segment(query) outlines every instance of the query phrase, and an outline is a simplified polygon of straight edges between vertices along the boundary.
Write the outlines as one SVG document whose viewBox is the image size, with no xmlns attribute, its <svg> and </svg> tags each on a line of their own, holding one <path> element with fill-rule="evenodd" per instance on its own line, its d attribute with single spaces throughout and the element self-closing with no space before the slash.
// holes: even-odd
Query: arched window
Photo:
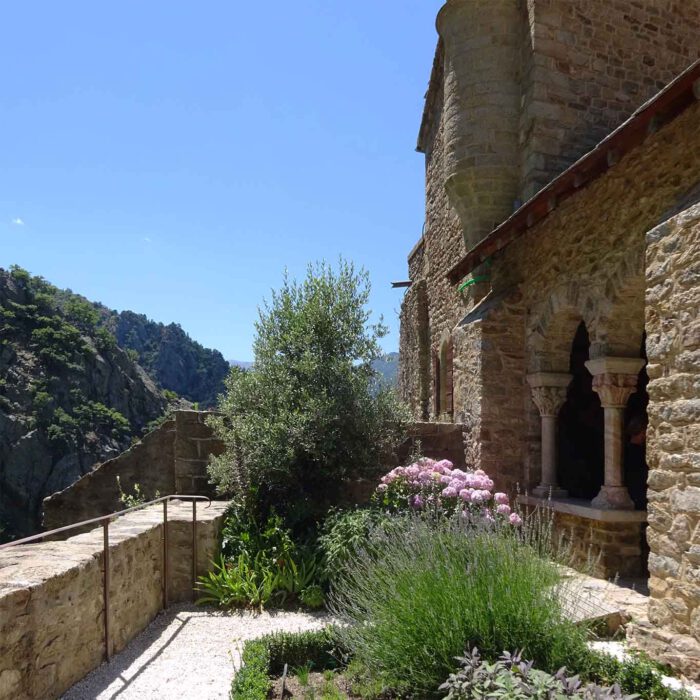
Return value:
<svg viewBox="0 0 700 700">
<path fill-rule="evenodd" d="M 454 348 L 452 338 L 448 336 L 442 339 L 439 352 L 434 354 L 434 410 L 436 418 L 447 417 L 452 418 L 454 410 L 453 391 L 453 368 Z"/>
<path fill-rule="evenodd" d="M 590 339 L 585 323 L 580 322 L 571 346 L 569 373 L 573 376 L 567 391 L 567 399 L 560 412 L 558 424 L 559 428 L 559 484 L 566 489 L 571 497 L 589 500 L 596 496 L 604 482 L 604 431 L 603 412 L 599 397 L 592 389 L 592 376 L 585 365 L 589 358 Z"/>
</svg>

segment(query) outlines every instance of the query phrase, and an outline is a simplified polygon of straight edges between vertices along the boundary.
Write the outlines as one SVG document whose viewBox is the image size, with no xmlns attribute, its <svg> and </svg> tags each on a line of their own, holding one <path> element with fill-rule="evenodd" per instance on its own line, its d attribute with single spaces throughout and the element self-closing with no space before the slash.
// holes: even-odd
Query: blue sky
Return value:
<svg viewBox="0 0 700 700">
<path fill-rule="evenodd" d="M 0 108 L 0 267 L 16 264 L 115 309 L 131 309 L 163 322 L 176 321 L 199 342 L 220 349 L 228 359 L 249 360 L 257 305 L 279 284 L 285 267 L 300 277 L 311 259 L 335 260 L 341 254 L 369 270 L 373 284 L 372 310 L 384 315 L 392 330 L 384 349 L 397 349 L 401 291 L 389 288 L 393 279 L 406 279 L 406 256 L 422 232 L 424 161 L 414 150 L 436 39 L 434 20 L 441 0 L 271 0 L 267 2 L 151 0 L 37 2 L 28 0 L 4 6 L 0 62 L 4 69 Z"/>
</svg>

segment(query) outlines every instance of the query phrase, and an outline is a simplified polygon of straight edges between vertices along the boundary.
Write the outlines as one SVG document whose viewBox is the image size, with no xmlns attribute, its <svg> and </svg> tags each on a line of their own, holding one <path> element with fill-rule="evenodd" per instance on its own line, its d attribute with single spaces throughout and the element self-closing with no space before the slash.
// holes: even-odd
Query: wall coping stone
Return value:
<svg viewBox="0 0 700 700">
<path fill-rule="evenodd" d="M 607 522 L 623 522 L 642 523 L 647 521 L 647 511 L 635 510 L 610 510 L 593 507 L 586 499 L 564 498 L 548 499 L 527 495 L 517 496 L 517 502 L 523 505 L 546 507 L 556 512 L 573 515 L 592 520 Z"/>
</svg>

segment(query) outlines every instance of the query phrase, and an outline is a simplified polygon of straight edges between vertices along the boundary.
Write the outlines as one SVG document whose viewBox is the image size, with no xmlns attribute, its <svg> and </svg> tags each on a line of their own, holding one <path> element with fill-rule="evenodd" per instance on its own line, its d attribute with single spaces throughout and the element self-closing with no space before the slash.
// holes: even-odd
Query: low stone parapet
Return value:
<svg viewBox="0 0 700 700">
<path fill-rule="evenodd" d="M 104 660 L 105 655 L 103 573 L 103 527 L 60 541 L 26 544 L 0 551 L 0 700 L 50 700 L 59 696 Z M 109 643 L 112 653 L 119 652 L 156 617 L 163 604 L 163 506 L 154 505 L 116 519 L 109 527 L 110 588 Z M 173 501 L 168 504 L 168 602 L 174 602 L 192 598 L 192 503 Z M 205 574 L 218 552 L 226 502 L 213 502 L 208 506 L 197 503 L 197 575 Z"/>
<path fill-rule="evenodd" d="M 646 511 L 605 509 L 594 507 L 587 501 L 571 498 L 549 499 L 523 495 L 517 498 L 518 502 L 527 511 L 539 507 L 551 513 L 554 532 L 570 548 L 573 562 L 594 576 L 605 579 L 618 577 L 639 577 L 645 573 L 644 543 L 647 515 Z"/>
</svg>

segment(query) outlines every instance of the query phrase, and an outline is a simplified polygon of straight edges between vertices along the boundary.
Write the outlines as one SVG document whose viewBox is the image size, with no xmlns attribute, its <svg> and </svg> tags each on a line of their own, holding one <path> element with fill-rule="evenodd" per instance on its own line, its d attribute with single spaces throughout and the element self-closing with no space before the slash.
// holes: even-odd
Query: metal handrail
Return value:
<svg viewBox="0 0 700 700">
<path fill-rule="evenodd" d="M 110 633 L 110 581 L 109 524 L 115 519 L 128 513 L 159 503 L 163 503 L 163 537 L 162 560 L 162 609 L 166 610 L 168 602 L 168 502 L 172 500 L 183 500 L 192 502 L 192 588 L 193 600 L 196 594 L 197 532 L 197 501 L 207 501 L 207 509 L 211 504 L 211 499 L 205 496 L 195 495 L 171 494 L 111 514 L 90 519 L 44 532 L 0 545 L 0 551 L 13 547 L 41 540 L 49 536 L 94 524 L 101 524 L 103 529 L 103 586 L 105 659 L 109 662 L 111 658 Z"/>
</svg>

